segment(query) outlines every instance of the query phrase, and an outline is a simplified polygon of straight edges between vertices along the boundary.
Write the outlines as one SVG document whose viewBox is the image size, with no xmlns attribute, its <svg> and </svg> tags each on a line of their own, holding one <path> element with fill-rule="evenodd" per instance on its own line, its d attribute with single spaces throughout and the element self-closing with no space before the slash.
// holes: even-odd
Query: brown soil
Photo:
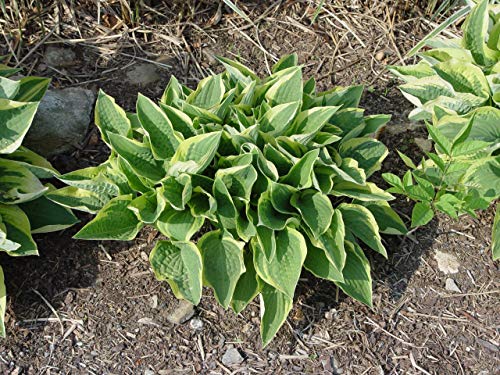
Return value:
<svg viewBox="0 0 500 375">
<path fill-rule="evenodd" d="M 156 281 L 149 268 L 147 257 L 157 234 L 146 228 L 134 242 L 85 242 L 70 239 L 81 225 L 61 233 L 37 236 L 41 257 L 17 259 L 0 256 L 8 287 L 7 339 L 0 341 L 0 372 L 15 374 L 78 374 L 262 373 L 433 374 L 494 374 L 500 372 L 499 339 L 498 265 L 491 260 L 490 237 L 493 212 L 491 208 L 476 219 L 464 217 L 454 221 L 439 215 L 426 227 L 406 238 L 384 237 L 390 253 L 388 262 L 370 251 L 374 281 L 374 309 L 369 309 L 342 294 L 334 285 L 304 273 L 297 290 L 294 308 L 274 341 L 264 350 L 260 346 L 258 301 L 254 301 L 239 317 L 220 308 L 207 288 L 194 316 L 204 324 L 199 330 L 191 324 L 173 325 L 165 318 L 178 303 L 167 284 Z M 297 52 L 307 74 L 316 76 L 321 89 L 362 82 L 370 86 L 361 103 L 368 113 L 394 113 L 390 127 L 406 124 L 408 129 L 401 132 L 387 130 L 379 136 L 391 149 L 400 148 L 413 157 L 420 153 L 413 138 L 426 136 L 421 127 L 407 122 L 406 117 L 411 107 L 402 97 L 384 70 L 385 64 L 398 63 L 399 57 L 425 30 L 412 12 L 397 13 L 398 7 L 387 7 L 388 17 L 382 2 L 374 1 L 371 8 L 331 6 L 363 42 L 364 46 L 334 18 L 325 13 L 310 27 L 311 11 L 306 2 L 264 2 L 260 5 L 239 1 L 254 21 L 260 16 L 258 35 L 252 28 L 239 30 L 246 23 L 223 7 L 217 25 L 211 22 L 219 16 L 217 5 L 200 6 L 182 22 L 182 48 L 165 40 L 140 44 L 144 50 L 173 67 L 161 70 L 162 80 L 145 88 L 127 84 L 127 65 L 137 63 L 134 55 L 150 58 L 125 36 L 125 40 L 96 46 L 74 45 L 78 62 L 60 71 L 53 71 L 42 64 L 43 46 L 24 63 L 37 74 L 51 76 L 55 87 L 79 86 L 104 89 L 128 110 L 133 110 L 138 90 L 153 98 L 158 98 L 171 74 L 193 87 L 203 72 L 220 69 L 209 55 L 214 53 L 231 57 L 238 56 L 258 72 L 265 73 L 266 67 L 261 63 L 270 55 Z M 106 158 L 107 151 L 92 128 L 85 144 L 73 153 L 56 157 L 53 162 L 62 171 L 95 164 Z M 437 249 L 455 255 L 460 263 L 459 273 L 446 276 L 438 269 L 434 254 Z M 222 356 L 233 345 L 245 359 L 240 365 L 228 368 L 222 364 Z M 384 165 L 384 170 L 400 173 L 404 166 L 392 152 Z M 93 2 L 83 2 L 75 17 L 85 25 L 83 14 L 95 14 Z M 412 206 L 401 199 L 395 204 L 402 216 L 407 218 Z M 462 293 L 445 290 L 446 277 L 454 278 Z M 65 39 L 78 37 L 74 29 L 67 27 L 57 36 Z M 151 25 L 159 21 L 149 12 L 144 25 Z M 92 29 L 81 26 L 85 39 L 95 35 Z M 184 8 L 180 4 L 169 10 L 174 15 Z M 166 19 L 163 25 L 176 24 L 176 19 Z M 389 33 L 380 26 L 389 24 L 393 22 Z M 380 61 L 374 57 L 381 50 L 384 58 Z M 37 30 L 28 28 L 26 38 Z M 81 215 L 82 223 L 91 216 Z"/>
</svg>

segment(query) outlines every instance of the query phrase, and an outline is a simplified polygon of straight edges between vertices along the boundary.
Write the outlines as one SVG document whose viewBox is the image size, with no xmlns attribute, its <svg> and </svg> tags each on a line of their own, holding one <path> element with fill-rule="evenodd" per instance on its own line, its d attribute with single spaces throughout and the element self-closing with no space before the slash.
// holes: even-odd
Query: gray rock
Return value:
<svg viewBox="0 0 500 375">
<path fill-rule="evenodd" d="M 25 145 L 36 152 L 44 156 L 48 156 L 57 154 L 68 151 L 84 140 L 91 120 L 92 111 L 95 99 L 95 95 L 92 91 L 80 88 L 69 88 L 60 90 L 49 90 L 41 101 L 32 125 L 25 139 Z"/>
<path fill-rule="evenodd" d="M 222 358 L 222 362 L 225 366 L 229 366 L 238 365 L 242 363 L 244 359 L 236 348 L 230 347 L 224 354 Z"/>
<path fill-rule="evenodd" d="M 435 253 L 434 257 L 436 260 L 438 265 L 438 269 L 445 274 L 453 274 L 458 272 L 460 265 L 457 258 L 454 255 L 437 250 Z"/>
<path fill-rule="evenodd" d="M 424 152 L 430 152 L 432 149 L 432 144 L 433 146 L 432 140 L 423 138 L 421 138 L 418 137 L 414 139 L 416 145 Z"/>
<path fill-rule="evenodd" d="M 445 286 L 446 290 L 454 292 L 461 293 L 461 291 L 455 281 L 451 278 L 447 278 L 446 281 Z"/>
<path fill-rule="evenodd" d="M 128 80 L 130 84 L 140 86 L 145 86 L 152 83 L 157 82 L 160 78 L 160 76 L 155 65 L 148 63 L 141 63 L 133 66 L 133 68 L 129 70 L 126 74 Z"/>
<path fill-rule="evenodd" d="M 194 318 L 190 321 L 189 325 L 190 324 L 191 329 L 198 331 L 202 330 L 204 325 L 203 321 L 197 318 Z"/>
<path fill-rule="evenodd" d="M 75 52 L 69 48 L 65 48 L 50 46 L 46 49 L 44 57 L 44 61 L 46 65 L 58 68 L 71 66 L 75 64 L 76 56 Z"/>
<path fill-rule="evenodd" d="M 180 324 L 184 323 L 190 319 L 194 314 L 194 308 L 193 304 L 185 300 L 180 300 L 177 307 L 167 315 L 167 320 L 174 324 Z"/>
</svg>

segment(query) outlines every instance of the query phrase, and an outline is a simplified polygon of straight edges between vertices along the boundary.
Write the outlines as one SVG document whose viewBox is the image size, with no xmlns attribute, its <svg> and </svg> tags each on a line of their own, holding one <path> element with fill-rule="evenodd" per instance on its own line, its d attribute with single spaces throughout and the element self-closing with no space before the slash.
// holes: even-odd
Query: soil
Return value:
<svg viewBox="0 0 500 375">
<path fill-rule="evenodd" d="M 7 284 L 8 300 L 6 320 L 7 339 L 0 341 L 0 372 L 7 374 L 89 374 L 254 373 L 277 374 L 304 373 L 357 374 L 500 374 L 498 268 L 491 258 L 491 227 L 494 213 L 491 209 L 479 214 L 478 218 L 462 217 L 457 222 L 439 215 L 427 226 L 406 237 L 383 237 L 390 254 L 388 261 L 367 250 L 372 266 L 374 305 L 372 310 L 348 298 L 331 283 L 317 279 L 305 271 L 298 286 L 293 310 L 274 341 L 263 350 L 260 343 L 258 299 L 238 316 L 221 308 L 207 288 L 192 320 L 177 326 L 166 319 L 178 303 L 167 284 L 155 280 L 149 267 L 148 255 L 158 234 L 146 227 L 133 242 L 90 242 L 71 240 L 72 236 L 91 216 L 80 214 L 81 224 L 63 232 L 36 237 L 41 256 L 18 259 L 0 256 Z M 104 90 L 128 110 L 133 110 L 138 90 L 151 98 L 158 98 L 172 74 L 192 87 L 204 72 L 221 70 L 211 57 L 212 53 L 233 57 L 238 56 L 257 72 L 265 74 L 266 66 L 262 62 L 274 55 L 296 51 L 307 75 L 315 75 L 320 89 L 356 83 L 369 83 L 361 105 L 369 113 L 393 113 L 393 120 L 379 137 L 391 149 L 400 149 L 416 159 L 421 152 L 413 139 L 427 136 L 420 125 L 409 123 L 406 117 L 411 109 L 385 71 L 385 64 L 399 63 L 399 56 L 426 31 L 412 10 L 397 14 L 397 8 L 386 8 L 394 24 L 389 34 L 382 27 L 387 21 L 384 9 L 377 0 L 368 11 L 361 7 L 336 7 L 340 18 L 349 13 L 354 21 L 350 27 L 363 42 L 364 46 L 334 18 L 321 17 L 311 26 L 311 11 L 305 2 L 257 3 L 241 2 L 253 20 L 261 16 L 258 35 L 236 15 L 215 5 L 200 9 L 188 20 L 180 36 L 185 39 L 186 50 L 180 54 L 175 44 L 164 42 L 142 44 L 140 49 L 127 39 L 119 49 L 114 43 L 104 44 L 106 51 L 82 44 L 71 45 L 78 59 L 72 66 L 56 71 L 43 64 L 43 47 L 25 63 L 34 73 L 53 77 L 53 87 L 79 86 Z M 107 150 L 92 127 L 85 143 L 73 153 L 56 157 L 51 161 L 63 172 L 99 163 L 107 157 Z M 148 57 L 153 55 L 173 68 L 158 68 L 162 79 L 145 87 L 130 86 L 125 73 L 137 62 L 134 56 Z M 454 255 L 460 264 L 458 273 L 446 275 L 438 269 L 434 255 L 437 250 Z M 231 366 L 222 364 L 222 356 L 231 348 L 236 348 L 244 359 L 242 363 Z M 400 174 L 405 167 L 392 151 L 382 169 Z M 406 221 L 411 210 L 410 202 L 398 200 L 395 207 Z M 83 2 L 76 15 L 95 14 L 92 3 Z M 52 40 L 76 38 L 74 29 L 68 27 Z M 445 290 L 446 278 L 453 278 L 461 293 Z M 94 36 L 93 30 L 82 28 L 85 39 Z M 153 17 L 144 23 L 151 26 L 157 20 Z M 183 6 L 177 5 L 170 10 L 175 14 Z M 383 60 L 375 57 L 382 50 Z"/>
</svg>

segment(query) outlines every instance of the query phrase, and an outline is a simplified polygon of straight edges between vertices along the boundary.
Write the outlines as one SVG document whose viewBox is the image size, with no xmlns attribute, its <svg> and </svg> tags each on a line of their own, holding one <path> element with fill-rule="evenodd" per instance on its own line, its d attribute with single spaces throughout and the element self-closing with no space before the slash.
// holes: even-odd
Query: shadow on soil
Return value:
<svg viewBox="0 0 500 375">
<path fill-rule="evenodd" d="M 80 223 L 76 226 L 65 231 L 33 236 L 38 245 L 40 256 L 36 256 L 13 258 L 0 253 L 0 263 L 4 269 L 8 300 L 7 307 L 8 317 L 7 330 L 12 331 L 10 324 L 18 324 L 31 330 L 42 329 L 45 324 L 42 319 L 54 314 L 40 296 L 44 297 L 56 311 L 63 307 L 66 298 L 71 298 L 72 290 L 91 287 L 95 285 L 98 274 L 98 242 L 88 241 L 76 241 L 71 238 L 84 223 Z M 35 320 L 35 322 L 23 322 L 27 320 Z M 83 222 L 85 217 L 80 217 Z"/>
</svg>

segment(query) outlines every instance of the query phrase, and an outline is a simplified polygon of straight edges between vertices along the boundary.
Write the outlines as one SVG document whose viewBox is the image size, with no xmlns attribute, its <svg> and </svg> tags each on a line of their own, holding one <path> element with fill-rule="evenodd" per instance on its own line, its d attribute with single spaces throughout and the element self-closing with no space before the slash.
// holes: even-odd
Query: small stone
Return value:
<svg viewBox="0 0 500 375">
<path fill-rule="evenodd" d="M 385 56 L 385 52 L 384 51 L 380 51 L 376 53 L 375 58 L 377 61 L 381 61 L 383 60 Z"/>
<path fill-rule="evenodd" d="M 182 324 L 189 320 L 194 314 L 194 308 L 193 304 L 185 300 L 180 300 L 178 306 L 172 311 L 167 315 L 167 320 L 174 324 Z"/>
<path fill-rule="evenodd" d="M 148 63 L 142 63 L 140 64 L 136 64 L 131 70 L 126 73 L 127 78 L 130 84 L 140 86 L 145 86 L 154 83 L 160 79 L 160 75 L 158 74 L 156 66 L 152 64 Z"/>
<path fill-rule="evenodd" d="M 190 322 L 190 327 L 194 330 L 198 330 L 196 331 L 202 330 L 204 325 L 203 321 L 197 318 L 193 318 Z"/>
<path fill-rule="evenodd" d="M 222 358 L 222 362 L 225 366 L 229 366 L 238 365 L 242 363 L 244 359 L 236 348 L 229 348 L 224 354 Z"/>
<path fill-rule="evenodd" d="M 438 269 L 445 274 L 452 274 L 457 273 L 460 266 L 458 260 L 454 255 L 437 250 L 434 256 L 438 264 Z"/>
<path fill-rule="evenodd" d="M 445 286 L 446 290 L 456 292 L 461 293 L 461 291 L 454 280 L 451 278 L 447 278 L 446 280 L 446 284 Z"/>
<path fill-rule="evenodd" d="M 150 370 L 151 369 L 147 369 L 144 371 L 144 375 L 155 375 L 154 371 Z"/>
<path fill-rule="evenodd" d="M 151 298 L 151 304 L 150 302 L 151 308 L 156 309 L 158 306 L 158 297 L 157 295 L 153 295 Z"/>
<path fill-rule="evenodd" d="M 95 99 L 95 95 L 92 91 L 80 88 L 69 88 L 60 90 L 49 90 L 45 95 L 41 101 L 31 127 L 25 139 L 25 145 L 34 151 L 44 156 L 49 156 L 65 152 L 72 149 L 83 141 L 87 133 L 92 117 L 92 111 Z"/>
<path fill-rule="evenodd" d="M 416 145 L 424 152 L 429 152 L 432 150 L 432 146 L 433 144 L 431 140 L 430 139 L 420 138 L 418 137 L 414 139 Z"/>
<path fill-rule="evenodd" d="M 74 51 L 68 48 L 64 48 L 52 46 L 50 46 L 45 50 L 44 62 L 49 66 L 55 67 L 57 68 L 66 67 L 70 66 L 75 65 L 76 55 Z"/>
</svg>

